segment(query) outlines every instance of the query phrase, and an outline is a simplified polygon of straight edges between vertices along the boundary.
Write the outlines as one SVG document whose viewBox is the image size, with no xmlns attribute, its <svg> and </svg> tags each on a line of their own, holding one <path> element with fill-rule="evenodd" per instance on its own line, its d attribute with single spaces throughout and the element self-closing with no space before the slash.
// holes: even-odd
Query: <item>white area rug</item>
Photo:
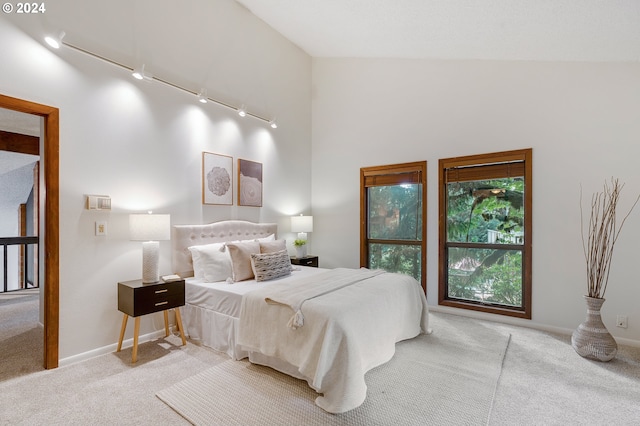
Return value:
<svg viewBox="0 0 640 426">
<path fill-rule="evenodd" d="M 455 316 L 446 316 L 433 323 L 434 333 L 396 344 L 396 355 L 391 361 L 368 372 L 366 378 L 368 389 L 367 399 L 361 406 L 346 413 L 336 415 L 327 413 L 314 404 L 317 395 L 306 383 L 277 372 L 269 368 L 253 365 L 246 361 L 226 361 L 157 393 L 159 398 L 190 422 L 197 425 L 427 425 L 482 425 L 488 422 L 496 388 L 510 336 Z"/>
</svg>

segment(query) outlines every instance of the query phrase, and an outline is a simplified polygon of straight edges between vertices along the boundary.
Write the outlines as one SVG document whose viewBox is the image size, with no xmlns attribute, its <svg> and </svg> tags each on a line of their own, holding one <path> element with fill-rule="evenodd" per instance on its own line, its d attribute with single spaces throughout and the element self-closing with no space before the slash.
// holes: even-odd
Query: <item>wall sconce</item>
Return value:
<svg viewBox="0 0 640 426">
<path fill-rule="evenodd" d="M 143 241 L 142 283 L 153 283 L 159 281 L 159 240 L 170 240 L 170 215 L 166 214 L 148 214 L 132 214 L 129 216 L 130 232 L 130 240 L 137 241 Z"/>
</svg>

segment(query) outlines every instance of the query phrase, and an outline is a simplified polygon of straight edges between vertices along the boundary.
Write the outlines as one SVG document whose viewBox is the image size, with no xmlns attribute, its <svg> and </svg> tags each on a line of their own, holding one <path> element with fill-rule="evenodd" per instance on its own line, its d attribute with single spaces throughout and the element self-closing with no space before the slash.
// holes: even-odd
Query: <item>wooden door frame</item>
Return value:
<svg viewBox="0 0 640 426">
<path fill-rule="evenodd" d="M 44 170 L 44 194 L 45 199 L 44 218 L 45 229 L 44 236 L 44 283 L 40 283 L 44 288 L 44 369 L 50 369 L 57 368 L 59 359 L 59 112 L 57 108 L 7 96 L 0 94 L 0 107 L 21 112 L 44 117 L 44 142 L 43 150 L 40 154 Z"/>
</svg>

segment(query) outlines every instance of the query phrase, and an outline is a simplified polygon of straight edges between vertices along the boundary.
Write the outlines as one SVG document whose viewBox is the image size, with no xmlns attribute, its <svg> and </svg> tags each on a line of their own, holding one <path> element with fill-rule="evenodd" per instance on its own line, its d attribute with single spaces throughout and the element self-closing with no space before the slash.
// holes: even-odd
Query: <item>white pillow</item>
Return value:
<svg viewBox="0 0 640 426">
<path fill-rule="evenodd" d="M 224 243 L 215 243 L 211 244 L 188 247 L 191 253 L 194 270 L 194 277 L 205 282 L 214 282 L 223 281 L 232 276 L 232 267 L 231 258 L 228 251 L 225 247 Z"/>
<path fill-rule="evenodd" d="M 255 280 L 259 282 L 281 277 L 286 276 L 291 274 L 291 265 L 289 256 L 287 250 L 283 250 L 279 251 L 266 253 L 251 254 L 251 263 L 255 276 Z"/>
<path fill-rule="evenodd" d="M 251 265 L 251 253 L 260 253 L 260 243 L 256 241 L 248 241 L 250 242 L 227 243 L 226 246 L 231 258 L 232 270 L 232 281 L 237 282 L 254 278 L 254 274 Z"/>
<path fill-rule="evenodd" d="M 257 237 L 256 241 L 261 242 L 265 242 L 274 241 L 275 239 L 275 234 L 271 234 L 266 237 L 258 238 Z"/>
<path fill-rule="evenodd" d="M 284 250 L 286 250 L 286 240 L 282 239 L 281 240 L 277 240 L 265 242 L 260 242 L 260 252 L 263 253 L 269 253 Z"/>
</svg>

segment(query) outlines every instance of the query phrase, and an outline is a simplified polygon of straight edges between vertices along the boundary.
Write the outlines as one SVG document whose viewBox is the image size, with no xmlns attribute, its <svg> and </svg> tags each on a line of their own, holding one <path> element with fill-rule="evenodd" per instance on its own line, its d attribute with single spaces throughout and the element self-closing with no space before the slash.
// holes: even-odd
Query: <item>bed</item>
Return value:
<svg viewBox="0 0 640 426">
<path fill-rule="evenodd" d="M 233 266 L 232 276 L 225 280 L 210 281 L 211 275 L 203 276 L 201 260 L 196 253 L 204 247 L 216 247 L 214 256 L 219 256 L 223 246 L 231 250 L 246 246 L 275 247 L 282 242 L 276 239 L 277 225 L 232 220 L 203 225 L 177 225 L 172 228 L 172 255 L 174 272 L 186 279 L 186 305 L 182 308 L 185 331 L 192 341 L 226 353 L 235 360 L 247 358 L 253 363 L 264 365 L 304 380 L 319 393 L 316 404 L 328 412 L 339 413 L 358 407 L 366 398 L 365 372 L 392 359 L 396 342 L 428 332 L 428 310 L 425 296 L 418 282 L 409 276 L 365 269 L 291 267 L 286 258 L 290 273 L 272 279 L 258 267 L 261 257 L 282 260 L 283 254 L 279 251 L 253 256 L 256 268 L 256 279 L 231 279 L 242 276 L 236 273 L 237 256 Z"/>
</svg>

